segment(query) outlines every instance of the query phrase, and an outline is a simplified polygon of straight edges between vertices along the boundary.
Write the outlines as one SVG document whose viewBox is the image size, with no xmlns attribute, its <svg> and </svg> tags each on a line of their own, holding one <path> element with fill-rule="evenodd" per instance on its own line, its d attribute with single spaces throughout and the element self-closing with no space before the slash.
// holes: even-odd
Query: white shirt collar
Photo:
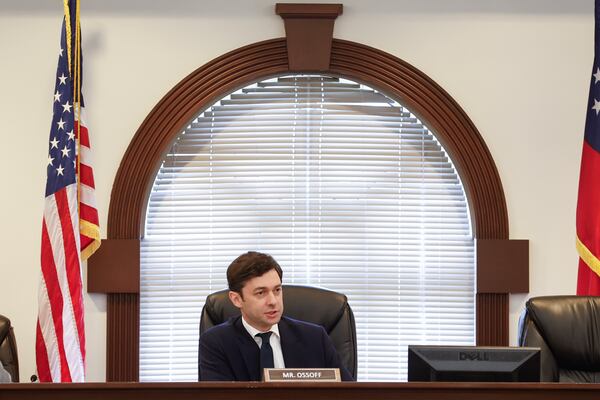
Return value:
<svg viewBox="0 0 600 400">
<path fill-rule="evenodd" d="M 252 326 L 245 320 L 243 316 L 242 317 L 242 323 L 244 327 L 253 338 L 259 333 L 263 333 L 263 332 L 257 329 Z M 279 339 L 280 337 L 279 330 L 277 324 L 273 324 L 269 330 L 269 331 L 273 332 Z"/>
</svg>

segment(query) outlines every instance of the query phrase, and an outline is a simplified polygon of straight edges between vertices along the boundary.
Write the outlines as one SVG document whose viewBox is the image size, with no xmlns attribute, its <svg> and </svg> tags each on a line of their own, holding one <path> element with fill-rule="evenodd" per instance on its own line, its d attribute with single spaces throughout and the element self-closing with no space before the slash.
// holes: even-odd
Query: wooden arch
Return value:
<svg viewBox="0 0 600 400">
<path fill-rule="evenodd" d="M 199 113 L 227 94 L 262 79 L 290 73 L 308 72 L 290 68 L 287 38 L 279 38 L 252 44 L 232 51 L 197 69 L 168 92 L 149 114 L 134 136 L 122 160 L 113 185 L 108 216 L 107 238 L 97 255 L 90 260 L 88 291 L 108 293 L 107 326 L 107 381 L 137 381 L 139 350 L 139 241 L 143 234 L 144 217 L 149 193 L 162 158 L 178 134 Z M 408 108 L 432 130 L 452 158 L 464 185 L 469 203 L 475 237 L 478 242 L 487 243 L 485 254 L 496 253 L 500 247 L 504 252 L 510 245 L 507 209 L 501 182 L 491 154 L 474 124 L 449 94 L 422 72 L 398 58 L 383 51 L 350 41 L 332 39 L 329 66 L 326 70 L 315 69 L 320 73 L 344 77 L 376 88 Z M 508 345 L 508 293 L 514 290 L 486 285 L 486 278 L 495 282 L 494 268 L 485 267 L 478 250 L 478 278 L 476 323 L 477 327 L 477 343 L 481 345 Z"/>
</svg>

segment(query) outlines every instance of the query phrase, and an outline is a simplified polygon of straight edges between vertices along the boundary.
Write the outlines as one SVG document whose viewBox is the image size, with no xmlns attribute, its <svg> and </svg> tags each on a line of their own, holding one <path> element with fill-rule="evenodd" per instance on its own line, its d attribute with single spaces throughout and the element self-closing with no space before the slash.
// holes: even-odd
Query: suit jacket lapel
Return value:
<svg viewBox="0 0 600 400">
<path fill-rule="evenodd" d="M 259 349 L 256 343 L 242 324 L 241 316 L 234 321 L 234 327 L 237 333 L 237 339 L 239 343 L 239 349 L 243 360 L 247 370 L 248 374 L 250 380 L 261 380 L 261 375 L 259 369 Z"/>
<path fill-rule="evenodd" d="M 291 368 L 298 367 L 302 365 L 300 357 L 301 357 L 301 353 L 296 350 L 298 346 L 297 341 L 298 339 L 293 331 L 290 326 L 289 323 L 285 317 L 282 317 L 278 325 L 279 329 L 280 336 L 280 340 L 284 361 L 286 368 Z"/>
</svg>

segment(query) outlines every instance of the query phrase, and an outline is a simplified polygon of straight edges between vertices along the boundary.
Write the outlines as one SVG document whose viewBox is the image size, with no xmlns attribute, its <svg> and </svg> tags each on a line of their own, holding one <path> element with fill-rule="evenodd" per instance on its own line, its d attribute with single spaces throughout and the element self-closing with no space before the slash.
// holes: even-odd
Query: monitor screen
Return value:
<svg viewBox="0 0 600 400">
<path fill-rule="evenodd" d="M 540 349 L 523 347 L 490 347 L 468 346 L 424 346 L 410 345 L 408 349 L 408 381 L 421 381 L 440 382 L 444 381 L 461 382 L 540 382 Z"/>
</svg>

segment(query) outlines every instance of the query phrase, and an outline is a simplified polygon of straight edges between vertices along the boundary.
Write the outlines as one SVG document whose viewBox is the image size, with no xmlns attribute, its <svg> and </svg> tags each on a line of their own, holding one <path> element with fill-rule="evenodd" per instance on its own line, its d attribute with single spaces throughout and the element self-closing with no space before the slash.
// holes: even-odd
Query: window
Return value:
<svg viewBox="0 0 600 400">
<path fill-rule="evenodd" d="M 271 253 L 284 268 L 284 283 L 317 285 L 345 293 L 356 316 L 358 340 L 359 380 L 406 380 L 406 344 L 474 344 L 475 329 L 474 246 L 465 193 L 450 159 L 430 131 L 408 110 L 381 93 L 357 83 L 333 77 L 293 75 L 259 82 L 228 96 L 202 113 L 177 137 L 160 168 L 149 199 L 141 265 L 140 381 L 176 381 L 197 379 L 198 322 L 204 299 L 209 293 L 226 287 L 225 268 L 236 256 L 250 249 Z"/>
</svg>

